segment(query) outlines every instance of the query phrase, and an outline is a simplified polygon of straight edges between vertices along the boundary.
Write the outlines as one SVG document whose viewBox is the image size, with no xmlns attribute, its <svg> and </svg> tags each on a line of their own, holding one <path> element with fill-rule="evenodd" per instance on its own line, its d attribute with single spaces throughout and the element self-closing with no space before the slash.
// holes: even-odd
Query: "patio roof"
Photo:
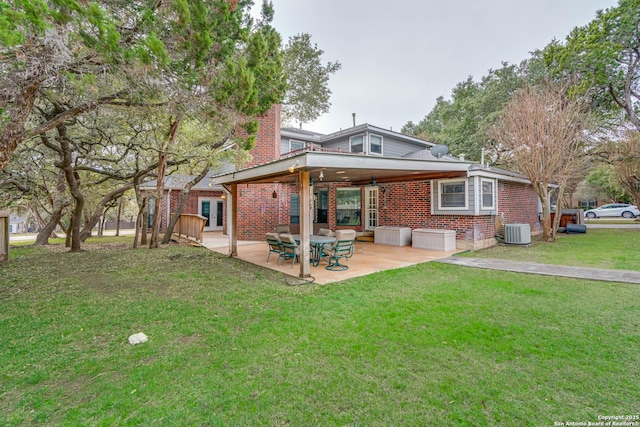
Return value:
<svg viewBox="0 0 640 427">
<path fill-rule="evenodd" d="M 222 175 L 215 176 L 210 179 L 214 185 L 228 184 L 269 183 L 294 183 L 299 182 L 299 172 L 307 172 L 313 181 L 334 182 L 350 182 L 355 185 L 365 185 L 373 179 L 379 183 L 436 179 L 465 176 L 472 163 L 450 158 L 428 160 L 412 158 L 395 158 L 325 152 L 306 152 L 297 155 L 269 163 Z M 320 171 L 324 179 L 320 180 Z"/>
</svg>

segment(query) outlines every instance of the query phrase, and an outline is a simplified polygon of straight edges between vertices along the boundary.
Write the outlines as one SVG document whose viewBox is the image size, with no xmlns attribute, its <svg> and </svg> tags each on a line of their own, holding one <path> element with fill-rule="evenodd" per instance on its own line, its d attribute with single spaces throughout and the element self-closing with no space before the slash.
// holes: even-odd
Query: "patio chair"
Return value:
<svg viewBox="0 0 640 427">
<path fill-rule="evenodd" d="M 282 251 L 282 244 L 279 237 L 278 233 L 265 233 L 265 237 L 268 244 L 269 250 L 267 261 L 268 262 L 271 254 L 274 253 L 278 254 L 278 260 Z"/>
<path fill-rule="evenodd" d="M 343 259 L 346 260 L 353 255 L 353 247 L 356 235 L 356 230 L 339 230 L 335 232 L 336 240 L 331 247 L 322 249 L 322 257 L 328 264 L 326 269 L 334 271 L 335 270 L 343 271 L 348 269 L 349 267 L 339 262 Z"/>
<path fill-rule="evenodd" d="M 291 234 L 291 232 L 289 224 L 277 224 L 275 228 L 275 233 L 279 234 Z"/>
<path fill-rule="evenodd" d="M 282 259 L 282 264 L 283 266 L 285 261 L 291 259 L 292 261 L 291 267 L 292 269 L 295 262 L 299 257 L 299 247 L 291 234 L 280 234 L 280 238 L 282 246 L 282 251 L 278 259 Z"/>
<path fill-rule="evenodd" d="M 327 228 L 320 228 L 317 233 L 317 235 L 324 236 L 333 237 L 333 231 Z"/>
</svg>

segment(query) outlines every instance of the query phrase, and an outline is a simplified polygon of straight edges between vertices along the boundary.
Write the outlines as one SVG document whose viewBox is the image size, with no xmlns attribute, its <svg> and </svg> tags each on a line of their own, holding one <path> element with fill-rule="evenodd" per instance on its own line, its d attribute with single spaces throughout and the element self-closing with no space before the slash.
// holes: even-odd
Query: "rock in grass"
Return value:
<svg viewBox="0 0 640 427">
<path fill-rule="evenodd" d="M 148 338 L 144 333 L 140 332 L 129 336 L 128 340 L 131 345 L 135 345 L 147 342 Z"/>
</svg>

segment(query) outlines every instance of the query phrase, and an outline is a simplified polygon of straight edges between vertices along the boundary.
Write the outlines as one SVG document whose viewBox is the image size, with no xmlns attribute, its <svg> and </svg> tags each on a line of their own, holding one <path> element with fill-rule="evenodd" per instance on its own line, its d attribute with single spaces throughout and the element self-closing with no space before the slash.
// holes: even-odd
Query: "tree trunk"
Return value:
<svg viewBox="0 0 640 427">
<path fill-rule="evenodd" d="M 143 217 L 143 213 L 145 209 L 146 204 L 146 200 L 141 194 L 139 185 L 140 183 L 138 178 L 134 178 L 134 193 L 136 198 L 136 202 L 138 207 L 138 212 L 136 217 L 136 221 L 134 237 L 133 248 L 138 248 L 138 240 L 140 236 L 142 228 Z"/>
<path fill-rule="evenodd" d="M 83 243 L 91 235 L 91 231 L 102 217 L 104 208 L 107 204 L 121 196 L 125 192 L 133 187 L 133 183 L 128 183 L 119 188 L 116 189 L 107 194 L 101 199 L 93 213 L 87 220 L 83 228 L 80 232 L 80 238 Z"/>
<path fill-rule="evenodd" d="M 5 113 L 8 117 L 7 124 L 0 135 L 0 172 L 4 169 L 11 159 L 12 155 L 19 143 L 23 141 L 25 137 L 25 125 L 31 113 L 41 85 L 46 76 L 37 76 L 25 85 L 13 100 L 13 104 Z M 23 80 L 12 74 L 9 78 L 14 78 L 18 81 Z M 7 105 L 0 105 L 0 109 L 5 109 Z"/>
<path fill-rule="evenodd" d="M 181 214 L 186 206 L 189 193 L 192 187 L 196 185 L 205 178 L 209 170 L 208 164 L 200 173 L 200 174 L 193 179 L 188 183 L 185 186 L 181 191 L 181 197 L 180 202 L 171 219 L 167 226 L 166 230 L 161 243 L 164 244 L 169 244 L 173 230 Z"/>
<path fill-rule="evenodd" d="M 97 237 L 103 237 L 104 229 L 104 223 L 106 219 L 106 215 L 103 215 L 99 217 L 98 222 L 98 232 Z"/>
<path fill-rule="evenodd" d="M 123 207 L 123 200 L 122 196 L 119 200 L 116 222 L 116 228 L 115 235 L 117 238 L 120 234 L 120 224 Z"/>
<path fill-rule="evenodd" d="M 160 209 L 162 200 L 164 196 L 164 183 L 166 171 L 168 155 L 167 151 L 164 150 L 159 152 L 159 160 L 157 182 L 157 195 L 155 205 L 154 219 L 151 234 L 151 238 L 149 244 L 149 248 L 157 248 L 159 244 L 158 239 L 161 215 Z M 169 130 L 167 136 L 167 148 L 172 146 L 175 140 L 180 123 L 181 118 L 177 118 L 170 122 Z"/>
<path fill-rule="evenodd" d="M 161 213 L 162 202 L 164 195 L 164 182 L 166 169 L 167 153 L 162 151 L 159 156 L 159 163 L 157 183 L 157 192 L 155 201 L 153 222 L 152 225 L 151 236 L 149 244 L 149 248 L 157 248 L 159 245 L 158 238 L 161 221 L 162 211 Z"/>
<path fill-rule="evenodd" d="M 39 210 L 38 209 L 36 201 L 32 201 L 28 206 L 31 213 L 36 221 L 38 225 L 37 231 L 39 232 L 47 226 L 47 221 L 44 220 L 40 214 Z"/>
<path fill-rule="evenodd" d="M 63 209 L 69 204 L 65 204 L 59 206 L 54 210 L 48 223 L 46 223 L 37 236 L 35 244 L 37 246 L 47 245 L 49 239 L 53 233 L 62 216 Z"/>
<path fill-rule="evenodd" d="M 149 219 L 148 206 L 147 207 L 143 213 L 143 216 L 141 234 L 141 245 L 147 246 L 148 242 L 148 223 Z"/>
<path fill-rule="evenodd" d="M 560 224 L 564 202 L 563 197 L 565 186 L 566 185 L 562 184 L 558 188 L 558 195 L 556 205 L 556 210 L 554 219 L 551 230 L 552 238 L 554 242 L 555 240 L 557 231 Z"/>
<path fill-rule="evenodd" d="M 554 242 L 554 237 L 552 234 L 552 230 L 550 210 L 549 195 L 547 190 L 548 186 L 546 183 L 536 183 L 536 190 L 541 201 L 542 207 L 542 227 L 543 231 L 542 240 L 546 242 Z"/>
<path fill-rule="evenodd" d="M 71 252 L 77 252 L 81 251 L 80 227 L 81 223 L 82 214 L 84 209 L 85 202 L 84 197 L 79 191 L 75 191 L 75 195 L 73 190 L 72 193 L 75 200 L 75 204 L 72 216 L 73 218 L 72 227 L 70 227 L 71 242 L 71 246 L 70 248 Z"/>
<path fill-rule="evenodd" d="M 72 231 L 74 219 L 72 215 L 69 221 L 69 225 L 66 230 L 65 237 L 65 247 L 70 249 L 71 245 Z"/>
</svg>

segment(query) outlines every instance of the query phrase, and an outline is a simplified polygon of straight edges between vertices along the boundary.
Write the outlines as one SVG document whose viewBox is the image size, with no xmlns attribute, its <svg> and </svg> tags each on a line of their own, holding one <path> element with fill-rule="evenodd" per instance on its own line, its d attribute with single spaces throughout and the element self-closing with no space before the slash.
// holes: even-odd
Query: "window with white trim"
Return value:
<svg viewBox="0 0 640 427">
<path fill-rule="evenodd" d="M 289 139 L 289 150 L 290 152 L 304 149 L 305 148 L 307 144 L 303 141 L 295 140 L 291 139 L 290 141 Z"/>
<path fill-rule="evenodd" d="M 361 192 L 360 188 L 336 188 L 336 219 L 337 225 L 361 225 Z"/>
<path fill-rule="evenodd" d="M 481 189 L 481 209 L 486 210 L 491 210 L 495 209 L 495 180 L 481 179 L 480 183 Z"/>
<path fill-rule="evenodd" d="M 374 134 L 370 134 L 369 137 L 369 153 L 372 154 L 382 155 L 382 151 L 383 137 L 379 135 Z"/>
<path fill-rule="evenodd" d="M 291 194 L 290 197 L 290 221 L 289 219 L 290 224 L 299 224 L 300 222 L 300 211 L 299 198 L 299 194 Z"/>
<path fill-rule="evenodd" d="M 438 208 L 444 210 L 467 209 L 467 179 L 461 180 L 442 180 L 438 181 Z"/>
<path fill-rule="evenodd" d="M 350 137 L 349 141 L 350 145 L 350 152 L 355 153 L 362 153 L 363 151 L 364 135 L 362 134 Z"/>
</svg>

